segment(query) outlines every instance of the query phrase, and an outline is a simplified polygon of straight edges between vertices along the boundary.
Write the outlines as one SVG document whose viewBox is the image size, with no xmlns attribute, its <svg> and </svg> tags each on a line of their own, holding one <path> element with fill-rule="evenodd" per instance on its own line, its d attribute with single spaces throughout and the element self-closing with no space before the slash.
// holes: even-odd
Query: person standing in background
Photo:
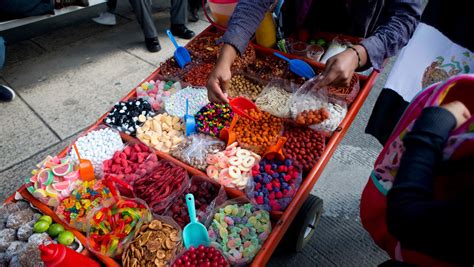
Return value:
<svg viewBox="0 0 474 267">
<path fill-rule="evenodd" d="M 132 7 L 145 36 L 145 42 L 147 49 L 151 52 L 157 52 L 161 50 L 161 46 L 158 39 L 157 32 L 153 19 L 153 16 L 151 10 L 151 0 L 129 0 Z M 171 24 L 170 31 L 176 36 L 185 39 L 190 39 L 195 36 L 194 32 L 188 29 L 185 25 L 187 21 L 187 0 L 171 0 L 171 5 L 170 16 Z M 116 24 L 116 18 L 115 13 L 117 5 L 117 0 L 109 0 L 107 3 L 107 11 L 103 12 L 97 17 L 92 20 L 99 24 L 112 26 Z"/>
</svg>

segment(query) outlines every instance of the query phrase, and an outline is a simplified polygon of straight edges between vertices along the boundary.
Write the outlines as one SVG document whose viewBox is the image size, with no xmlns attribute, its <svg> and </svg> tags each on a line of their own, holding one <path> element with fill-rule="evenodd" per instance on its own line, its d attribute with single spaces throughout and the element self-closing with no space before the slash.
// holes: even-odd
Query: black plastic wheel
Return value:
<svg viewBox="0 0 474 267">
<path fill-rule="evenodd" d="M 280 244 L 285 252 L 300 252 L 304 247 L 312 238 L 323 211 L 323 200 L 318 197 L 313 195 L 309 195 L 287 231 L 283 239 Z"/>
</svg>

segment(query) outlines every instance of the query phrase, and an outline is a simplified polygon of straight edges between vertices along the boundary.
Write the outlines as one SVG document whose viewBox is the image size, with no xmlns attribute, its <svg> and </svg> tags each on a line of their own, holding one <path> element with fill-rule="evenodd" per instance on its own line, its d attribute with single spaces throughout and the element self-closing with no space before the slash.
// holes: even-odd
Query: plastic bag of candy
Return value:
<svg viewBox="0 0 474 267">
<path fill-rule="evenodd" d="M 215 209 L 212 222 L 208 229 L 209 237 L 211 241 L 211 245 L 215 246 L 223 251 L 228 260 L 231 265 L 244 265 L 250 263 L 258 252 L 272 230 L 271 226 L 270 215 L 268 211 L 259 208 L 251 203 L 250 200 L 244 197 L 240 197 L 227 201 Z"/>
<path fill-rule="evenodd" d="M 205 170 L 207 166 L 206 157 L 207 159 L 208 154 L 212 154 L 216 153 L 225 149 L 225 143 L 218 139 L 207 135 L 201 134 L 195 134 L 188 137 L 185 141 L 181 143 L 174 149 L 170 152 L 172 156 L 189 165 L 201 170 Z"/>
<path fill-rule="evenodd" d="M 258 164 L 252 168 L 252 175 L 253 177 L 252 184 L 246 193 L 249 198 L 261 208 L 270 211 L 284 211 L 291 201 L 299 188 L 302 180 L 302 168 L 290 159 L 281 160 L 274 158 L 263 158 Z"/>
<path fill-rule="evenodd" d="M 220 249 L 213 246 L 207 246 L 201 245 L 196 248 L 192 246 L 188 249 L 183 251 L 178 255 L 176 256 L 171 265 L 171 267 L 183 267 L 195 265 L 198 266 L 208 266 L 225 267 L 229 267 L 230 265 L 223 253 Z"/>
<path fill-rule="evenodd" d="M 67 156 L 62 158 L 47 156 L 44 160 L 37 164 L 37 169 L 32 171 L 33 175 L 32 177 L 26 180 L 27 190 L 36 198 L 43 203 L 51 207 L 55 207 L 59 205 L 60 201 L 69 196 L 73 190 L 77 188 L 80 184 L 79 172 L 78 165 L 74 163 L 71 157 Z"/>
<path fill-rule="evenodd" d="M 333 98 L 334 99 L 330 100 L 327 106 L 327 110 L 329 114 L 329 117 L 321 123 L 317 124 L 310 125 L 309 128 L 319 131 L 323 132 L 327 135 L 331 135 L 338 127 L 347 114 L 347 105 L 345 101 L 341 99 L 337 99 Z"/>
<path fill-rule="evenodd" d="M 91 211 L 88 215 L 87 233 L 87 246 L 93 251 L 110 257 L 114 257 L 121 254 L 128 243 L 132 241 L 136 232 L 141 228 L 142 224 L 149 222 L 152 218 L 150 210 L 144 201 L 140 199 L 131 199 L 120 197 L 115 202 L 100 206 Z"/>
<path fill-rule="evenodd" d="M 291 118 L 290 106 L 292 94 L 296 89 L 296 85 L 288 80 L 278 79 L 274 79 L 267 84 L 257 98 L 255 102 L 258 107 L 262 110 L 267 112 L 274 116 L 282 118 Z"/>
<path fill-rule="evenodd" d="M 65 222 L 66 224 L 83 232 L 86 232 L 88 220 L 87 217 L 95 208 L 102 206 L 109 206 L 116 200 L 112 192 L 114 188 L 110 188 L 110 184 L 105 183 L 101 180 L 93 180 L 91 181 L 82 181 L 78 188 L 74 189 L 68 197 L 60 201 L 59 205 L 55 208 L 55 212 L 61 220 Z"/>
<path fill-rule="evenodd" d="M 302 126 L 307 126 L 321 123 L 322 122 L 329 118 L 329 113 L 327 109 L 328 103 L 327 89 L 323 88 L 319 89 L 315 89 L 314 87 L 317 78 L 316 77 L 309 80 L 302 85 L 293 95 L 290 101 L 290 109 L 292 117 L 296 124 Z"/>
<path fill-rule="evenodd" d="M 135 173 L 140 167 L 140 165 L 149 163 L 149 161 L 158 161 L 155 152 L 147 146 L 141 143 L 136 142 L 132 142 L 126 144 L 123 150 L 119 150 L 115 152 L 112 158 L 104 161 L 103 166 L 104 178 L 112 179 L 116 184 L 117 188 L 122 196 L 130 197 L 134 197 L 131 186 L 132 182 L 139 176 Z"/>
<path fill-rule="evenodd" d="M 164 160 L 160 160 L 156 162 L 152 162 L 138 169 L 136 173 L 138 178 L 134 180 L 132 185 L 134 194 L 144 200 L 148 205 L 153 213 L 159 215 L 164 213 L 171 203 L 173 203 L 178 195 L 180 195 L 182 191 L 186 189 L 190 181 L 188 174 L 184 168 L 176 165 L 170 161 Z"/>
<path fill-rule="evenodd" d="M 185 199 L 185 194 L 191 193 L 194 195 L 197 220 L 206 225 L 210 224 L 210 219 L 216 205 L 220 205 L 227 200 L 227 196 L 224 187 L 212 181 L 205 177 L 193 176 L 188 188 L 183 191 L 171 205 L 165 213 L 165 215 L 171 217 L 183 228 L 190 222 L 189 215 Z"/>
</svg>

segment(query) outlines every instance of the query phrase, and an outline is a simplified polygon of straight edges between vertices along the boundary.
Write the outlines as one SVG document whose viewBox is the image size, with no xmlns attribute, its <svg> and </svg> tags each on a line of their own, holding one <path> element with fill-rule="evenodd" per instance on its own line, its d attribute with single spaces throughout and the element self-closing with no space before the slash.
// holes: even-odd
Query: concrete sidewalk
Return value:
<svg viewBox="0 0 474 267">
<path fill-rule="evenodd" d="M 18 96 L 12 103 L 0 103 L 0 197 L 2 201 L 22 184 L 36 164 L 47 155 L 56 153 L 68 145 L 72 139 L 105 112 L 119 99 L 137 85 L 157 68 L 159 64 L 172 55 L 172 45 L 163 32 L 169 25 L 169 12 L 161 12 L 154 14 L 163 50 L 158 53 L 149 53 L 144 46 L 142 33 L 129 6 L 121 2 L 117 27 L 108 27 L 95 24 L 90 19 L 106 8 L 102 5 L 55 21 L 23 28 L 16 32 L 3 33 L 7 40 L 17 41 L 8 46 L 6 67 L 0 73 L 0 83 L 5 83 L 14 88 Z M 382 74 L 364 106 L 315 187 L 313 192 L 325 201 L 325 212 L 314 238 L 301 254 L 293 255 L 274 255 L 269 265 L 275 266 L 374 266 L 385 260 L 387 256 L 375 246 L 369 236 L 361 227 L 358 212 L 360 194 L 369 174 L 372 165 L 381 147 L 375 140 L 363 132 L 375 100 L 385 80 Z M 209 24 L 202 20 L 197 23 L 190 23 L 189 27 L 199 33 Z M 177 40 L 183 46 L 186 40 Z"/>
</svg>

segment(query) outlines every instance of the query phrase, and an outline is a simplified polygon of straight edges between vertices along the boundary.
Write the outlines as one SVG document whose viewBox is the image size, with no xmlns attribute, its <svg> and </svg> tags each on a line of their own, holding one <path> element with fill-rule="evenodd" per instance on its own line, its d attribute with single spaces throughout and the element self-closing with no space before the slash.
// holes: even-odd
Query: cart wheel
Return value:
<svg viewBox="0 0 474 267">
<path fill-rule="evenodd" d="M 280 244 L 284 246 L 284 250 L 288 252 L 300 252 L 304 247 L 311 239 L 315 231 L 316 226 L 319 222 L 323 209 L 323 200 L 316 196 L 310 194 L 306 200 L 303 204 L 300 210 L 297 214 Z"/>
</svg>

